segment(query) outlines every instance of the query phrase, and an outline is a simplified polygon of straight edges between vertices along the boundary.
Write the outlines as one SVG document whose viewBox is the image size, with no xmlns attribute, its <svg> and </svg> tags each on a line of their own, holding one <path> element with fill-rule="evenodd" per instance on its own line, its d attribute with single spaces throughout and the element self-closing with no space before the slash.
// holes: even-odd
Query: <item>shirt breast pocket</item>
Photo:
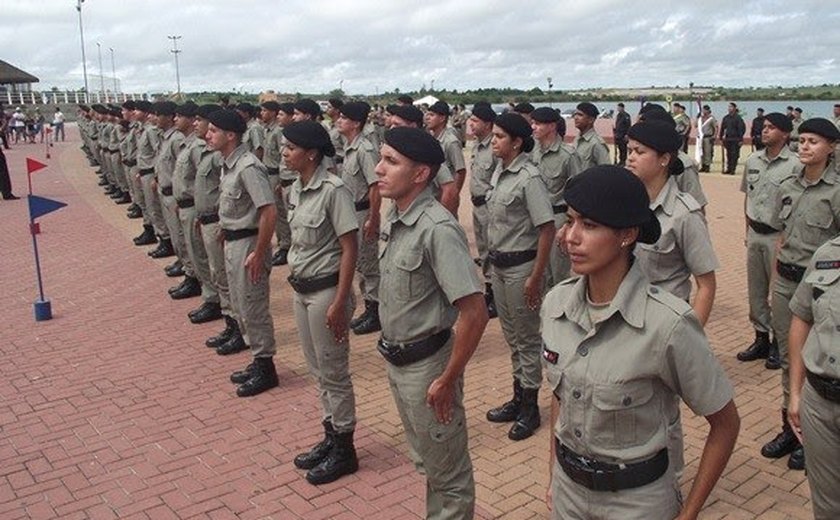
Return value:
<svg viewBox="0 0 840 520">
<path fill-rule="evenodd" d="M 594 443 L 605 448 L 620 448 L 644 444 L 656 434 L 662 424 L 661 411 L 656 409 L 653 384 L 650 380 L 641 380 L 617 384 L 603 384 L 594 386 L 592 399 L 594 407 L 589 433 Z"/>
<path fill-rule="evenodd" d="M 813 317 L 815 323 L 820 323 L 827 322 L 836 323 L 840 322 L 840 279 L 840 269 L 814 269 L 804 281 L 813 287 L 812 295 L 813 299 L 812 308 Z"/>
<path fill-rule="evenodd" d="M 324 232 L 323 225 L 326 217 L 322 214 L 302 213 L 296 212 L 291 220 L 292 238 L 293 243 L 303 246 L 313 246 L 318 244 Z"/>
<path fill-rule="evenodd" d="M 396 269 L 397 280 L 394 288 L 395 292 L 395 296 L 398 300 L 405 301 L 415 300 L 423 297 L 428 290 L 430 281 L 422 269 L 423 257 L 422 251 L 414 250 L 399 253 L 394 256 L 394 266 Z"/>
<path fill-rule="evenodd" d="M 226 216 L 236 218 L 239 216 L 238 209 L 237 209 L 241 202 L 242 198 L 242 190 L 238 188 L 235 189 L 223 191 L 220 196 L 220 213 Z"/>
<path fill-rule="evenodd" d="M 806 225 L 807 232 L 806 233 L 807 239 L 811 245 L 818 246 L 828 239 L 832 238 L 833 233 L 830 229 L 834 220 L 829 200 L 819 200 L 807 209 L 804 218 Z"/>
<path fill-rule="evenodd" d="M 488 197 L 488 207 L 491 219 L 498 225 L 506 225 L 509 219 L 515 211 L 517 197 L 513 193 L 499 192 L 494 192 Z"/>
<path fill-rule="evenodd" d="M 652 282 L 660 281 L 666 278 L 671 273 L 683 262 L 677 243 L 676 238 L 672 232 L 666 231 L 655 244 L 640 244 L 640 248 L 648 252 L 650 256 L 650 265 L 655 271 L 647 274 Z"/>
</svg>

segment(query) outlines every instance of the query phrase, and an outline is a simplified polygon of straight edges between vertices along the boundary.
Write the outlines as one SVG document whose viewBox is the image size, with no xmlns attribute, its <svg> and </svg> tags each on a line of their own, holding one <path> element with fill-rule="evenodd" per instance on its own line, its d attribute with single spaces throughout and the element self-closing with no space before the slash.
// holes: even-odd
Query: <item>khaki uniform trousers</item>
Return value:
<svg viewBox="0 0 840 520">
<path fill-rule="evenodd" d="M 277 196 L 277 189 L 280 184 L 280 176 L 279 175 L 269 175 L 268 178 L 271 189 L 274 194 L 277 217 L 275 227 L 275 233 L 278 248 L 288 250 L 291 244 L 291 233 L 289 225 L 287 213 L 288 195 L 290 187 L 282 189 L 282 195 Z"/>
<path fill-rule="evenodd" d="M 714 151 L 715 141 L 713 137 L 704 137 L 701 142 L 702 152 L 702 167 L 711 166 L 713 162 L 714 156 Z"/>
<path fill-rule="evenodd" d="M 613 519 L 632 520 L 666 519 L 676 518 L 682 507 L 682 496 L 676 476 L 671 467 L 659 479 L 647 485 L 632 489 L 622 490 L 616 492 L 591 490 L 570 480 L 555 457 L 552 475 L 552 509 L 551 516 L 552 520 L 609 520 Z"/>
<path fill-rule="evenodd" d="M 526 389 L 539 389 L 542 381 L 542 363 L 541 359 L 542 343 L 540 328 L 539 308 L 531 309 L 527 306 L 524 295 L 525 283 L 533 268 L 533 260 L 518 266 L 503 268 L 493 266 L 491 279 L 498 316 L 505 339 L 511 350 L 511 357 L 513 377 Z"/>
<path fill-rule="evenodd" d="M 433 409 L 426 405 L 426 393 L 431 382 L 442 374 L 451 356 L 453 339 L 451 338 L 446 346 L 430 357 L 408 365 L 398 367 L 386 362 L 389 381 L 410 449 L 417 455 L 422 466 L 417 469 L 427 477 L 426 492 L 427 520 L 453 520 L 472 519 L 474 515 L 475 499 L 475 485 L 471 460 L 469 454 L 465 412 L 463 404 L 463 378 L 459 378 L 455 391 L 452 420 L 448 425 L 437 422 Z"/>
<path fill-rule="evenodd" d="M 129 190 L 133 203 L 137 204 L 142 211 L 142 220 L 144 225 L 152 225 L 151 218 L 147 213 L 145 197 L 140 179 L 138 177 L 139 168 L 136 165 L 132 167 L 126 167 L 127 176 L 127 180 L 129 184 Z"/>
<path fill-rule="evenodd" d="M 772 316 L 771 321 L 778 347 L 782 370 L 783 408 L 787 409 L 789 404 L 790 392 L 789 357 L 788 346 L 789 329 L 792 318 L 792 313 L 789 307 L 790 301 L 798 285 L 797 283 L 788 280 L 779 276 L 775 276 L 772 292 L 771 310 Z"/>
<path fill-rule="evenodd" d="M 488 258 L 488 245 L 487 230 L 489 215 L 486 204 L 479 206 L 473 205 L 472 210 L 475 241 L 479 258 L 481 262 L 481 268 L 485 281 L 489 283 L 490 278 L 491 268 Z"/>
<path fill-rule="evenodd" d="M 776 243 L 779 237 L 779 233 L 767 234 L 760 234 L 749 228 L 747 232 L 747 274 L 749 305 L 749 315 L 750 321 L 756 331 L 768 333 L 772 332 L 771 309 L 769 301 L 770 285 L 773 274 Z"/>
<path fill-rule="evenodd" d="M 245 267 L 245 259 L 255 248 L 257 237 L 252 236 L 232 241 L 225 241 L 224 249 L 226 274 L 229 285 L 231 304 L 237 316 L 242 334 L 250 348 L 254 358 L 269 358 L 275 355 L 276 349 L 273 320 L 269 310 L 270 289 L 269 278 L 271 267 L 271 255 L 265 254 L 263 274 L 256 283 L 252 283 Z"/>
<path fill-rule="evenodd" d="M 319 396 L 324 414 L 324 419 L 330 421 L 337 432 L 344 433 L 354 431 L 356 422 L 355 407 L 355 397 L 349 367 L 349 338 L 341 343 L 336 342 L 333 332 L 326 325 L 327 311 L 334 299 L 337 289 L 334 287 L 307 294 L 294 293 L 294 313 L 301 342 L 301 347 L 311 374 L 318 384 Z M 345 311 L 348 321 L 355 310 L 355 302 L 352 296 L 347 299 Z"/>
<path fill-rule="evenodd" d="M 123 192 L 130 192 L 130 188 L 127 177 L 127 169 L 121 162 L 119 154 L 111 154 L 111 160 L 114 170 L 114 174 L 117 185 Z"/>
<path fill-rule="evenodd" d="M 356 212 L 357 219 L 359 227 L 358 234 L 358 257 L 356 269 L 359 274 L 359 286 L 360 292 L 364 300 L 378 302 L 378 292 L 380 280 L 380 276 L 378 252 L 378 241 L 369 242 L 364 239 L 363 233 L 364 223 L 367 218 L 369 210 L 365 210 Z"/>
<path fill-rule="evenodd" d="M 211 303 L 219 303 L 219 295 L 212 283 L 208 259 L 203 240 L 200 230 L 196 226 L 196 211 L 195 207 L 178 209 L 178 216 L 184 237 L 187 251 L 193 270 L 195 276 L 199 281 L 201 285 L 203 301 Z"/>
<path fill-rule="evenodd" d="M 100 149 L 100 164 L 107 180 L 114 186 L 118 186 L 114 173 L 112 155 L 108 149 Z"/>
<path fill-rule="evenodd" d="M 235 319 L 238 318 L 231 305 L 229 290 L 225 266 L 224 245 L 218 238 L 221 232 L 221 226 L 219 222 L 201 225 L 200 232 L 207 257 L 211 283 L 218 294 L 222 313 Z"/>
<path fill-rule="evenodd" d="M 154 174 L 148 174 L 140 177 L 140 180 L 146 205 L 144 209 L 144 215 L 148 214 L 150 221 L 154 228 L 156 234 L 163 239 L 169 238 L 169 232 L 163 216 L 163 212 L 158 191 L 153 187 L 154 178 Z"/>
<path fill-rule="evenodd" d="M 549 264 L 547 282 L 549 288 L 569 278 L 571 271 L 571 262 L 568 256 L 561 251 L 555 244 L 552 244 L 549 259 Z M 555 214 L 555 228 L 559 230 L 566 223 L 567 219 L 566 212 Z"/>
<path fill-rule="evenodd" d="M 840 404 L 822 398 L 807 381 L 803 388 L 800 414 L 806 458 L 807 475 L 811 491 L 813 512 L 815 520 L 834 520 L 840 517 L 840 464 Z"/>
<path fill-rule="evenodd" d="M 169 196 L 159 193 L 165 223 L 174 249 L 178 258 L 181 262 L 186 276 L 195 277 L 194 269 L 188 253 L 184 234 L 178 214 L 179 210 L 174 196 Z"/>
</svg>

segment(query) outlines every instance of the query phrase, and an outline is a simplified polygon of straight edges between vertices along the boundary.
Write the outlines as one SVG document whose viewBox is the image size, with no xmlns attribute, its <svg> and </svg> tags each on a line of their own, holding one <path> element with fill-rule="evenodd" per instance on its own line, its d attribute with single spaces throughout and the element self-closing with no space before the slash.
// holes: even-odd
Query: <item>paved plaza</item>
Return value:
<svg viewBox="0 0 840 520">
<path fill-rule="evenodd" d="M 375 349 L 376 336 L 351 337 L 351 364 L 358 406 L 357 445 L 360 471 L 329 485 L 311 487 L 292 463 L 292 457 L 321 439 L 322 431 L 318 399 L 298 344 L 286 267 L 272 269 L 271 305 L 276 331 L 280 387 L 253 398 L 237 399 L 228 374 L 250 362 L 248 352 L 223 358 L 204 346 L 204 340 L 222 328 L 222 322 L 191 325 L 186 313 L 199 305 L 199 299 L 172 301 L 166 291 L 174 282 L 163 275 L 164 260 L 152 260 L 130 240 L 141 231 L 140 220 L 127 220 L 124 208 L 104 196 L 80 149 L 77 129 L 70 125 L 67 142 L 56 144 L 46 160 L 43 145 L 20 145 L 7 152 L 16 194 L 26 193 L 25 156 L 43 160 L 50 167 L 32 176 L 36 194 L 66 202 L 68 207 L 42 218 L 39 242 L 46 295 L 52 301 L 54 320 L 35 323 L 32 310 L 37 291 L 26 200 L 0 203 L 0 519 L 288 519 L 383 520 L 423 518 L 426 488 L 408 459 L 401 426 L 387 383 L 384 361 Z M 742 425 L 735 452 L 701 517 L 712 519 L 795 519 L 812 517 L 805 473 L 788 471 L 785 459 L 770 461 L 759 456 L 759 447 L 779 430 L 780 372 L 764 370 L 763 363 L 738 363 L 734 355 L 754 338 L 747 316 L 743 204 L 739 178 L 704 173 L 702 181 L 710 202 L 707 217 L 721 265 L 714 311 L 706 328 L 713 347 L 734 383 Z M 503 340 L 498 320 L 492 320 L 467 371 L 465 389 L 471 448 L 477 487 L 477 518 L 524 519 L 548 517 L 544 501 L 549 462 L 548 391 L 540 396 L 544 423 L 536 436 L 516 444 L 506 438 L 508 426 L 486 422 L 484 412 L 508 398 L 511 384 L 509 350 Z M 686 446 L 685 493 L 695 473 L 708 425 L 683 407 Z M 469 197 L 465 188 L 460 217 L 472 239 Z"/>
</svg>

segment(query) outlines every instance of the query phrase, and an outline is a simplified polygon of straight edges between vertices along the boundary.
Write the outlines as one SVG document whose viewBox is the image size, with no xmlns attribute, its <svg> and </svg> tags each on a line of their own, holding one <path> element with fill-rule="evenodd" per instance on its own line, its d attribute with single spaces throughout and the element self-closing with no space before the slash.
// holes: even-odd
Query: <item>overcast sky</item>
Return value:
<svg viewBox="0 0 840 520">
<path fill-rule="evenodd" d="M 175 90 L 175 68 L 169 35 L 179 35 L 181 86 L 184 91 L 216 90 L 326 92 L 342 85 L 347 94 L 373 94 L 398 88 L 406 92 L 424 86 L 460 90 L 485 87 L 547 88 L 546 78 L 552 76 L 555 90 L 594 87 L 646 87 L 654 85 L 790 86 L 840 82 L 837 57 L 840 46 L 840 3 L 835 0 L 702 0 L 674 2 L 631 0 L 423 0 L 86 0 L 82 5 L 88 75 L 100 74 L 96 42 L 100 42 L 105 75 L 111 77 L 110 47 L 115 50 L 116 74 L 125 92 L 154 92 Z M 76 0 L 0 0 L 0 58 L 41 78 L 40 88 L 77 88 L 84 86 Z M 99 89 L 98 76 L 89 79 L 91 91 Z"/>
</svg>

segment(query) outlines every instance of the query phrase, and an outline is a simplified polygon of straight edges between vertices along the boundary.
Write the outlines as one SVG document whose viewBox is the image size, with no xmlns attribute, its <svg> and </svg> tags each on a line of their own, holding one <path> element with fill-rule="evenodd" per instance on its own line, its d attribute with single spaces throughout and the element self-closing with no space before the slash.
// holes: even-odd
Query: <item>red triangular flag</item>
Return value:
<svg viewBox="0 0 840 520">
<path fill-rule="evenodd" d="M 27 157 L 26 160 L 26 165 L 28 174 L 34 173 L 42 169 L 47 167 L 47 165 L 38 161 Z"/>
</svg>

